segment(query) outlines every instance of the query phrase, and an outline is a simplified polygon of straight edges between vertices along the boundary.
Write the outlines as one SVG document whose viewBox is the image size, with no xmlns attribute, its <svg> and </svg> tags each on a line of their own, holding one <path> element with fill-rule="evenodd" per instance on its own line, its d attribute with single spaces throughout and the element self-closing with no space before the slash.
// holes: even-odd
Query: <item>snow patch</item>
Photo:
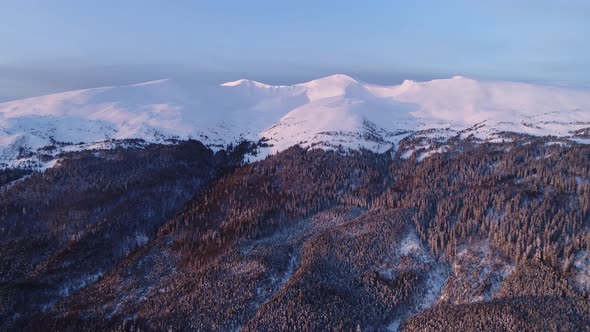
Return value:
<svg viewBox="0 0 590 332">
<path fill-rule="evenodd" d="M 578 287 L 581 291 L 590 291 L 590 252 L 586 251 L 582 251 L 577 253 L 574 260 L 575 275 L 574 279 L 577 283 Z"/>
<path fill-rule="evenodd" d="M 387 331 L 393 332 L 397 332 L 399 329 L 401 322 L 400 320 L 394 320 L 394 321 L 390 323 L 387 327 Z"/>
<path fill-rule="evenodd" d="M 406 256 L 410 254 L 421 253 L 423 252 L 422 246 L 418 237 L 414 232 L 409 232 L 407 236 L 401 241 L 399 249 L 399 254 L 403 256 Z"/>
<path fill-rule="evenodd" d="M 414 150 L 412 149 L 405 151 L 400 155 L 400 158 L 405 159 L 405 160 L 410 159 L 412 155 L 414 152 Z"/>
<path fill-rule="evenodd" d="M 449 148 L 448 146 L 443 146 L 436 149 L 433 149 L 423 153 L 415 159 L 419 162 L 435 154 L 440 153 L 448 152 Z"/>
<path fill-rule="evenodd" d="M 87 286 L 97 281 L 105 272 L 100 271 L 90 275 L 86 275 L 78 279 L 74 280 L 67 284 L 61 286 L 58 294 L 62 297 L 66 297 L 74 292 Z"/>
<path fill-rule="evenodd" d="M 444 266 L 440 265 L 436 265 L 434 269 L 428 274 L 426 284 L 425 292 L 421 300 L 418 305 L 420 310 L 424 310 L 429 308 L 438 301 L 442 293 L 442 291 L 448 279 L 448 270 Z"/>
</svg>

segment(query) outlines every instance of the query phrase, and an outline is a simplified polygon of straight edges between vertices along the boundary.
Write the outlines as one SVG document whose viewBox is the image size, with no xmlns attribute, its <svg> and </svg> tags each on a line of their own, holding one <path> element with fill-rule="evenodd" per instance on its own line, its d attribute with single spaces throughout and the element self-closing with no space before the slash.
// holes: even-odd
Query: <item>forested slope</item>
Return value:
<svg viewBox="0 0 590 332">
<path fill-rule="evenodd" d="M 450 140 L 446 150 L 423 159 L 417 151 L 406 160 L 402 152 L 336 151 L 310 150 L 294 147 L 259 162 L 236 167 L 238 159 L 200 149 L 184 151 L 183 145 L 153 148 L 159 159 L 169 160 L 151 168 L 150 149 L 74 153 L 56 168 L 4 187 L 2 205 L 2 242 L 3 286 L 0 294 L 4 328 L 71 330 L 238 330 L 394 330 L 584 330 L 590 323 L 590 214 L 590 146 L 565 141 L 516 135 L 510 143 L 484 143 L 467 140 Z M 63 284 L 65 276 L 96 274 L 100 275 L 59 296 L 48 290 Z M 119 158 L 130 161 L 129 166 L 97 171 L 98 163 L 106 168 Z M 145 240 L 136 240 L 139 228 L 145 233 Z M 418 143 L 407 139 L 401 146 L 409 147 Z M 48 190 L 56 195 L 39 194 Z"/>
</svg>

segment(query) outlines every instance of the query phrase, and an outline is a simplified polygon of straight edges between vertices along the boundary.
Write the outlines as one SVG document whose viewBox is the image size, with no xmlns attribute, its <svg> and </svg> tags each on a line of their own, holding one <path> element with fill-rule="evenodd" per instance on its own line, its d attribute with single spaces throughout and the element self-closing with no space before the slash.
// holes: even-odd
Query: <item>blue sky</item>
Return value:
<svg viewBox="0 0 590 332">
<path fill-rule="evenodd" d="M 290 83 L 338 72 L 346 73 L 361 79 L 378 83 L 395 83 L 405 79 L 426 79 L 456 75 L 521 80 L 587 82 L 590 75 L 590 19 L 590 1 L 453 1 L 376 1 L 310 1 L 306 0 L 292 1 L 184 1 L 116 0 L 87 1 L 3 0 L 0 15 L 0 100 L 69 89 L 111 84 L 118 84 L 178 75 L 191 76 L 220 81 L 245 77 L 276 83 Z"/>
</svg>

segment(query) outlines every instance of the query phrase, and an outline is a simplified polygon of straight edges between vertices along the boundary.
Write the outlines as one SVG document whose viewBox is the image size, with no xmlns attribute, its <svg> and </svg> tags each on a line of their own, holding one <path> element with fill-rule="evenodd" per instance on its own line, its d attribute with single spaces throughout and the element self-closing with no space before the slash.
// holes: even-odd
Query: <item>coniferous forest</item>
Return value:
<svg viewBox="0 0 590 332">
<path fill-rule="evenodd" d="M 291 148 L 256 162 L 245 162 L 255 145 L 247 142 L 215 152 L 193 139 L 170 144 L 63 153 L 57 165 L 44 171 L 6 168 L 0 171 L 0 331 L 162 331 L 384 331 L 391 330 L 412 331 L 586 331 L 590 326 L 590 146 L 550 137 L 520 136 L 497 143 L 485 143 L 469 139 L 448 141 L 446 151 L 422 158 L 420 148 L 408 157 L 401 153 L 420 145 L 408 137 L 398 149 L 379 154 L 364 150 L 355 151 Z"/>
</svg>

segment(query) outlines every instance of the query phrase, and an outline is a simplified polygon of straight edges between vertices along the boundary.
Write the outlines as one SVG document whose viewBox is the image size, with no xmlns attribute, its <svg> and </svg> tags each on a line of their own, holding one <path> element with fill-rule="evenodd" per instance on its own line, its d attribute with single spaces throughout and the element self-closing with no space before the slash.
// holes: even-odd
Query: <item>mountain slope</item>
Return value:
<svg viewBox="0 0 590 332">
<path fill-rule="evenodd" d="M 162 224 L 158 201 L 171 199 L 179 187 L 162 183 L 162 179 L 189 186 L 187 166 L 197 175 L 207 171 L 208 157 L 224 154 L 209 152 L 201 156 L 192 149 L 178 149 L 187 143 L 132 149 L 75 152 L 64 157 L 63 165 L 30 177 L 0 193 L 0 228 L 8 238 L 0 252 L 4 282 L 0 287 L 0 318 L 3 330 L 171 330 L 254 331 L 326 331 L 339 330 L 386 331 L 456 330 L 457 325 L 468 331 L 495 330 L 583 330 L 590 322 L 589 288 L 583 277 L 589 266 L 584 260 L 590 250 L 590 188 L 589 177 L 590 144 L 549 145 L 546 138 L 531 138 L 529 144 L 514 142 L 473 144 L 470 140 L 454 141 L 464 152 L 445 152 L 420 162 L 362 150 L 344 154 L 330 151 L 291 148 L 262 161 L 238 167 L 210 184 Z M 115 262 L 108 258 L 126 243 L 137 248 Z M 63 239 L 64 250 L 45 249 L 41 244 L 51 244 L 68 233 L 81 235 Z M 139 190 L 136 200 L 118 200 L 115 190 L 126 197 Z M 161 228 L 141 233 L 146 225 L 161 224 Z M 196 142 L 191 147 L 203 150 Z"/>
<path fill-rule="evenodd" d="M 549 135 L 572 137 L 590 126 L 590 90 L 510 82 L 476 80 L 457 76 L 452 78 L 421 82 L 406 81 L 398 86 L 381 86 L 360 82 L 344 75 L 334 75 L 305 83 L 288 86 L 273 86 L 244 79 L 215 86 L 210 86 L 169 79 L 126 86 L 95 88 L 37 97 L 0 104 L 0 163 L 14 164 L 29 159 L 40 148 L 54 145 L 56 151 L 95 148 L 99 142 L 136 138 L 151 142 L 164 142 L 171 139 L 195 138 L 216 149 L 243 139 L 254 141 L 264 138 L 271 146 L 262 150 L 262 156 L 280 151 L 297 144 L 327 148 L 341 146 L 351 148 L 365 147 L 375 151 L 383 151 L 397 146 L 400 140 L 410 134 L 448 138 L 458 134 L 465 138 L 471 134 L 480 139 L 493 139 L 502 131 L 544 136 Z M 100 147 L 109 145 L 101 142 Z"/>
</svg>

